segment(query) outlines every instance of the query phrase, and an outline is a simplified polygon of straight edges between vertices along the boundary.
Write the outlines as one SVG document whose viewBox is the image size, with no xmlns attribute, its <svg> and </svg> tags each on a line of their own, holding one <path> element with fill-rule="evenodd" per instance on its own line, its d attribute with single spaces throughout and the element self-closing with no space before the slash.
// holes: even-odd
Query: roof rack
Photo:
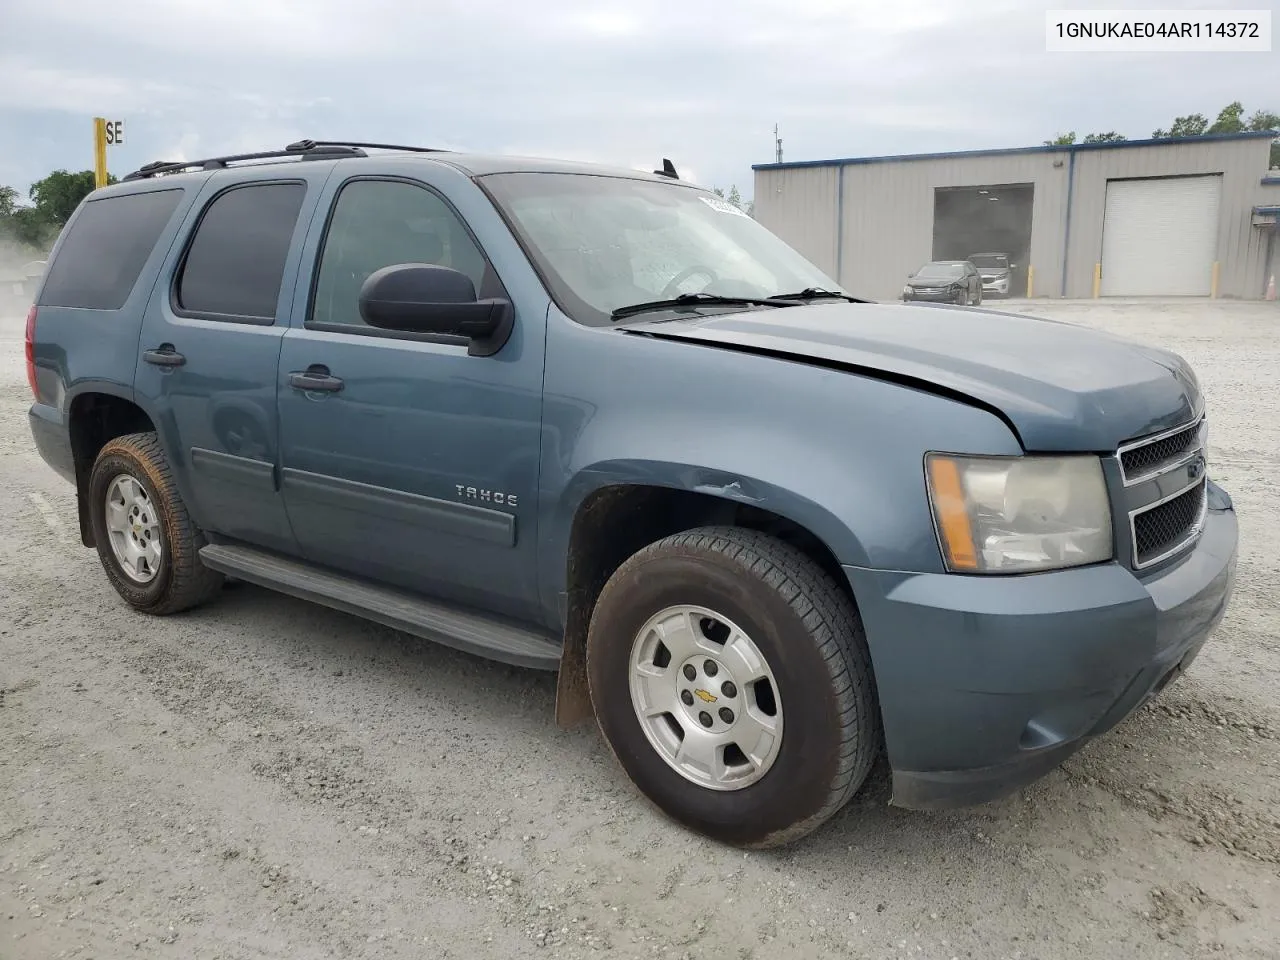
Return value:
<svg viewBox="0 0 1280 960">
<path fill-rule="evenodd" d="M 300 160 L 312 160 L 367 156 L 366 148 L 419 152 L 440 152 L 437 148 L 419 147 L 368 142 L 340 141 L 320 141 L 305 139 L 290 144 L 281 150 L 229 155 L 189 161 L 154 161 L 125 176 L 124 181 L 135 180 L 190 170 L 214 170 L 227 168 L 229 164 L 257 160 L 282 159 L 294 156 Z"/>
</svg>

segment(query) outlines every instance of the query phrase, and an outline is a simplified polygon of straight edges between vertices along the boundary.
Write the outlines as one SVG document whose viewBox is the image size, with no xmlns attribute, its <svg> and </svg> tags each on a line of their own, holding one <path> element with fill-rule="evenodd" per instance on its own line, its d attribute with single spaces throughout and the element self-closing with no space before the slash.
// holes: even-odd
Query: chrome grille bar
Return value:
<svg viewBox="0 0 1280 960">
<path fill-rule="evenodd" d="M 1208 493 L 1206 471 L 1193 469 L 1194 461 L 1206 462 L 1207 424 L 1202 411 L 1195 419 L 1168 430 L 1121 445 L 1115 453 L 1123 486 L 1128 493 L 1127 509 L 1133 569 L 1142 570 L 1170 559 L 1194 544 L 1202 531 L 1207 514 Z M 1145 483 L 1151 487 L 1151 502 L 1139 502 L 1144 491 L 1131 489 Z M 1169 493 L 1169 483 L 1180 471 L 1187 481 Z"/>
</svg>

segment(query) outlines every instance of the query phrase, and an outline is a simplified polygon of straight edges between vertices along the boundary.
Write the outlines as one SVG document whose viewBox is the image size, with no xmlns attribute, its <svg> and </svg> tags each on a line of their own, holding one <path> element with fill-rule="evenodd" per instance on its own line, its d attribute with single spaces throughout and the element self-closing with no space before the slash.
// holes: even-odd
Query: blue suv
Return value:
<svg viewBox="0 0 1280 960">
<path fill-rule="evenodd" d="M 1064 323 L 974 309 L 872 303 L 852 296 L 739 208 L 675 175 L 560 162 L 307 140 L 280 151 L 146 167 L 83 201 L 55 246 L 26 327 L 31 430 L 42 457 L 78 490 L 80 532 L 122 599 L 142 613 L 165 616 L 213 599 L 228 576 L 301 597 L 499 661 L 558 672 L 557 721 L 565 727 L 593 718 L 636 787 L 679 823 L 725 842 L 761 848 L 802 836 L 839 811 L 885 754 L 895 804 L 920 810 L 989 801 L 1037 778 L 1137 708 L 1189 665 L 1224 614 L 1235 575 L 1237 525 L 1230 498 L 1206 473 L 1207 421 L 1197 377 L 1177 355 Z"/>
</svg>

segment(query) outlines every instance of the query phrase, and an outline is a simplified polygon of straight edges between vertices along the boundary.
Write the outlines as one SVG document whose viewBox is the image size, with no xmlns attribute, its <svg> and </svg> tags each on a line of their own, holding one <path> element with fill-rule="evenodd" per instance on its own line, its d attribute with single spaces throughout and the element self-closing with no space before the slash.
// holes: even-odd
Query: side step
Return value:
<svg viewBox="0 0 1280 960">
<path fill-rule="evenodd" d="M 549 636 L 480 614 L 463 611 L 392 588 L 376 585 L 252 547 L 235 544 L 211 544 L 199 550 L 200 559 L 209 568 L 252 583 L 354 615 L 482 657 L 524 667 L 554 671 L 559 668 L 562 644 Z"/>
</svg>

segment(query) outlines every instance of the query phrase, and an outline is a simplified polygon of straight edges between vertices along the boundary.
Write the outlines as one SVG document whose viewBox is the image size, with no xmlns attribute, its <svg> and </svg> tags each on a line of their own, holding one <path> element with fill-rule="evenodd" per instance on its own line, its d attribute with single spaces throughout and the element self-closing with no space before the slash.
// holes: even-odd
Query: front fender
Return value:
<svg viewBox="0 0 1280 960">
<path fill-rule="evenodd" d="M 700 492 L 766 509 L 799 524 L 821 539 L 843 565 L 940 573 L 942 565 L 926 496 L 923 457 L 928 450 L 1016 455 L 1022 451 L 1010 429 L 996 415 L 952 399 L 867 376 L 686 341 L 659 340 L 618 330 L 583 327 L 552 311 L 549 327 L 540 491 L 543 536 L 540 557 L 544 599 L 555 600 L 566 588 L 566 560 L 574 518 L 587 496 L 606 485 L 638 483 Z"/>
</svg>

